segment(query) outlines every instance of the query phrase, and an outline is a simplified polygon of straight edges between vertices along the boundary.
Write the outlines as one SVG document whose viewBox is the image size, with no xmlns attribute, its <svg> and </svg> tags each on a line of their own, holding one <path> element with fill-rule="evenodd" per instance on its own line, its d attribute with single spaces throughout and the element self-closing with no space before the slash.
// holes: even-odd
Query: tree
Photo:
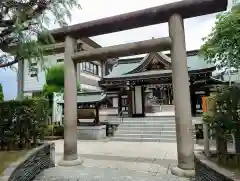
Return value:
<svg viewBox="0 0 240 181">
<path fill-rule="evenodd" d="M 240 100 L 239 93 L 240 95 L 240 88 L 238 84 L 233 84 L 235 85 L 229 86 L 224 85 L 218 88 L 215 95 L 208 97 L 208 102 L 207 106 L 208 110 L 207 112 L 203 114 L 203 121 L 208 124 L 211 124 L 211 128 L 216 130 L 215 131 L 216 135 L 217 150 L 219 153 L 223 153 L 227 152 L 227 144 L 228 136 L 231 135 L 233 140 L 234 146 L 237 153 L 239 153 L 240 151 L 240 118 L 239 114 Z"/>
<path fill-rule="evenodd" d="M 2 86 L 0 83 L 0 101 L 3 101 L 4 100 L 4 96 Z"/>
<path fill-rule="evenodd" d="M 53 92 L 63 92 L 64 88 L 64 65 L 62 64 L 58 65 L 56 65 L 52 67 L 47 69 L 46 72 L 46 83 L 43 87 L 43 93 L 45 97 L 49 98 L 50 101 L 52 101 Z M 80 85 L 78 82 L 77 88 L 79 92 L 80 90 Z"/>
<path fill-rule="evenodd" d="M 230 67 L 234 68 L 239 69 L 240 63 L 240 6 L 239 4 L 235 6 L 229 11 L 225 12 L 224 12 L 218 15 L 217 14 L 217 19 L 211 33 L 206 37 L 204 39 L 204 43 L 201 47 L 200 51 L 205 57 L 207 61 L 207 62 L 211 63 L 216 64 L 219 69 L 223 68 L 228 69 L 225 67 Z"/>
<path fill-rule="evenodd" d="M 78 0 L 2 0 L 0 3 L 0 49 L 4 52 L 10 52 L 13 57 L 6 54 L 0 55 L 0 68 L 7 67 L 12 65 L 16 63 L 20 60 L 25 59 L 31 60 L 33 58 L 37 58 L 43 60 L 44 51 L 42 45 L 45 44 L 54 43 L 54 40 L 48 32 L 48 26 L 51 22 L 51 24 L 56 23 L 62 27 L 63 26 L 67 25 L 67 20 L 71 18 L 71 12 L 74 7 L 79 8 Z M 38 36 L 42 40 L 38 42 Z M 52 19 L 48 17 L 53 17 Z"/>
</svg>

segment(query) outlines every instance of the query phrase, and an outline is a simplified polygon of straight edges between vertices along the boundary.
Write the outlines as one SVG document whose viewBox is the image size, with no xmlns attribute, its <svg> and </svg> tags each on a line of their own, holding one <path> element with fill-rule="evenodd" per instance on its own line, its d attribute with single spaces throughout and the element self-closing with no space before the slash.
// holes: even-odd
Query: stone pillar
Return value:
<svg viewBox="0 0 240 181">
<path fill-rule="evenodd" d="M 170 37 L 172 41 L 171 54 L 172 72 L 172 76 L 174 96 L 175 111 L 176 133 L 177 140 L 178 162 L 178 166 L 172 168 L 172 174 L 189 177 L 194 176 L 195 172 L 194 171 L 194 146 L 192 125 L 191 106 L 190 101 L 190 97 L 189 82 L 187 60 L 185 40 L 184 27 L 183 20 L 179 14 L 173 14 L 169 20 L 169 31 Z"/>
<path fill-rule="evenodd" d="M 77 151 L 77 88 L 76 71 L 76 67 L 74 63 L 71 58 L 71 57 L 76 49 L 77 45 L 76 40 L 70 37 L 66 37 L 65 43 L 64 62 L 64 154 L 63 159 L 64 160 L 60 161 L 59 165 L 64 166 L 73 166 L 78 165 L 82 163 L 78 158 Z"/>
<path fill-rule="evenodd" d="M 204 152 L 208 157 L 209 155 L 209 135 L 208 124 L 204 123 L 203 124 L 204 141 Z"/>
</svg>

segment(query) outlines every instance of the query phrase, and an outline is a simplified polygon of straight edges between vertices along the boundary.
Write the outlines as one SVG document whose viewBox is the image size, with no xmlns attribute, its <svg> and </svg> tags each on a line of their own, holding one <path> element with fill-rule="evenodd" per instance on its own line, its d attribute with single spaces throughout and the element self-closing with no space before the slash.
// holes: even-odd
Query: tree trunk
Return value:
<svg viewBox="0 0 240 181">
<path fill-rule="evenodd" d="M 19 59 L 18 63 L 18 67 L 17 80 L 18 87 L 17 88 L 17 98 L 18 100 L 22 100 L 24 96 L 23 93 L 24 76 L 24 61 L 23 59 Z"/>
</svg>

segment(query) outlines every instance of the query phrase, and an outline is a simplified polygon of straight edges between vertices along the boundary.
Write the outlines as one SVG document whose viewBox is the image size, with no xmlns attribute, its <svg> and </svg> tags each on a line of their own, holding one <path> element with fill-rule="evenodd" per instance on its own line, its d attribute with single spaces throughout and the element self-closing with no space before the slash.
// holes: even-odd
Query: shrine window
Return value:
<svg viewBox="0 0 240 181">
<path fill-rule="evenodd" d="M 98 67 L 99 69 L 98 65 L 95 64 L 91 62 L 83 62 L 82 65 L 82 70 L 88 73 L 94 74 L 95 75 L 99 75 L 99 71 Z"/>
</svg>

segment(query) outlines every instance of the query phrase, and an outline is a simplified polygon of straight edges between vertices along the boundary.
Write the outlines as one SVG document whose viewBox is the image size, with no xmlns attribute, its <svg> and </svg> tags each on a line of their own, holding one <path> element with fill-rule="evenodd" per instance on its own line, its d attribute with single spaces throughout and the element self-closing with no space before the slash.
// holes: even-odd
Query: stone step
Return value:
<svg viewBox="0 0 240 181">
<path fill-rule="evenodd" d="M 139 121 L 143 120 L 147 121 L 145 120 L 159 120 L 157 121 L 162 120 L 175 120 L 175 117 L 171 116 L 149 116 L 145 117 L 134 118 L 130 117 L 124 117 L 123 120 L 139 120 Z M 114 120 L 120 119 L 120 117 L 112 117 L 108 119 L 109 121 Z"/>
<path fill-rule="evenodd" d="M 160 117 L 154 116 L 149 116 L 147 117 L 140 117 L 138 118 L 126 117 L 122 119 L 127 120 L 134 120 L 139 121 L 144 120 L 142 121 L 151 120 L 155 120 L 159 121 L 164 120 L 175 120 L 175 117 L 168 116 L 170 117 L 164 116 L 158 116 Z"/>
<path fill-rule="evenodd" d="M 154 121 L 150 120 L 148 121 L 124 121 L 120 124 L 176 124 L 174 123 L 176 122 L 167 120 L 165 121 Z"/>
<path fill-rule="evenodd" d="M 176 132 L 175 117 L 169 117 L 165 116 L 167 117 L 155 117 L 133 118 L 124 118 L 123 120 L 119 125 L 112 140 L 117 141 L 123 141 L 144 142 L 176 142 Z M 195 138 L 194 133 L 193 136 Z"/>
<path fill-rule="evenodd" d="M 158 132 L 161 131 L 174 131 L 174 133 L 176 129 L 175 126 L 163 126 L 165 125 L 159 126 L 144 126 L 146 127 L 132 126 L 122 125 L 118 127 L 118 131 L 132 131 L 130 130 L 136 131 L 141 130 L 153 132 L 158 131 Z"/>
<path fill-rule="evenodd" d="M 118 136 L 120 134 L 145 134 L 160 135 L 171 135 L 171 134 L 175 135 L 176 131 L 166 131 L 164 130 L 152 131 L 141 129 L 143 130 L 122 130 L 122 129 L 117 132 Z"/>
<path fill-rule="evenodd" d="M 168 121 L 164 122 L 160 122 L 154 121 L 156 122 L 150 121 L 152 122 L 148 121 L 150 122 L 123 122 L 119 125 L 143 125 L 141 126 L 148 125 L 175 125 L 175 122 L 166 122 Z"/>
<path fill-rule="evenodd" d="M 140 134 L 129 134 L 131 133 L 127 134 L 121 134 L 117 133 L 116 132 L 115 137 L 130 138 L 157 138 L 155 139 L 159 138 L 157 139 L 166 138 L 175 138 L 176 140 L 176 136 L 175 134 L 171 134 L 167 135 L 167 134 L 165 135 L 161 134 L 155 135 L 157 134 L 144 134 L 146 133 Z"/>
<path fill-rule="evenodd" d="M 119 141 L 134 142 L 176 142 L 176 138 L 132 138 L 118 137 L 114 137 L 110 140 L 115 141 Z"/>
<path fill-rule="evenodd" d="M 159 128 L 174 128 L 174 130 L 176 126 L 174 125 L 176 124 L 120 124 L 118 127 L 118 129 L 125 128 L 135 128 L 133 127 L 138 128 L 154 128 L 152 127 Z"/>
<path fill-rule="evenodd" d="M 138 120 L 140 121 L 136 120 L 122 120 L 124 121 L 120 120 L 114 120 L 114 121 L 112 120 L 111 122 L 119 124 L 175 124 L 175 120 Z"/>
</svg>

